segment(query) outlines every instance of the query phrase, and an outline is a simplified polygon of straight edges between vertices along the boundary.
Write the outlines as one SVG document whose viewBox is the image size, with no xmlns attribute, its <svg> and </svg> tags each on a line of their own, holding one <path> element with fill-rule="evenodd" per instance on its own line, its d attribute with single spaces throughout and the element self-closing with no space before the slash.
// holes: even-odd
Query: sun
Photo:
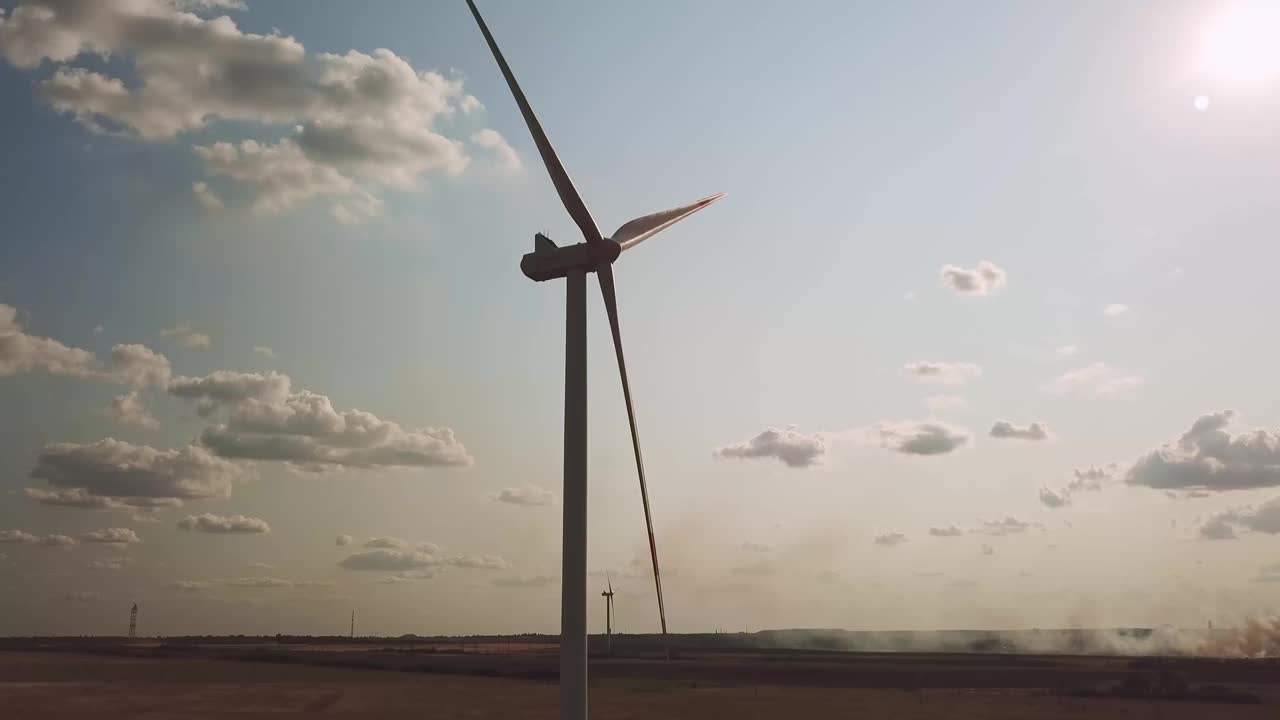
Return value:
<svg viewBox="0 0 1280 720">
<path fill-rule="evenodd" d="M 1236 0 L 1226 6 L 1226 10 L 1213 19 L 1208 27 L 1202 56 L 1203 68 L 1208 74 L 1218 79 L 1238 83 L 1257 83 L 1272 79 L 1280 73 L 1280 0 Z"/>
</svg>

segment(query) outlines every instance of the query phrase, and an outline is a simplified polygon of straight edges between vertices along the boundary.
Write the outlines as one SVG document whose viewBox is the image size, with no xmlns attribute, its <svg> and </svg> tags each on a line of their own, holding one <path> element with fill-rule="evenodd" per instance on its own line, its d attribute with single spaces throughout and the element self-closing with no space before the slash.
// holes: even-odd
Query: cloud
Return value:
<svg viewBox="0 0 1280 720">
<path fill-rule="evenodd" d="M 441 563 L 439 558 L 431 554 L 410 550 L 377 549 L 351 554 L 338 563 L 344 569 L 363 571 L 402 571 L 437 566 Z"/>
<path fill-rule="evenodd" d="M 768 553 L 773 551 L 773 546 L 767 544 L 748 541 L 744 541 L 740 547 L 740 549 L 747 552 L 760 553 Z"/>
<path fill-rule="evenodd" d="M 1041 487 L 1039 491 L 1039 499 L 1041 503 L 1047 507 L 1056 509 L 1068 506 L 1071 504 L 1070 492 L 1065 489 L 1054 491 L 1046 487 Z"/>
<path fill-rule="evenodd" d="M 0 530 L 0 544 L 24 544 L 48 547 L 60 547 L 64 548 L 74 546 L 77 542 L 70 536 L 54 534 L 43 536 L 39 536 L 20 530 Z"/>
<path fill-rule="evenodd" d="M 525 506 L 544 506 L 553 505 L 556 501 L 556 496 L 554 492 L 533 485 L 529 485 L 522 488 L 504 488 L 493 496 L 497 501 L 510 504 Z"/>
<path fill-rule="evenodd" d="M 98 600 L 101 596 L 100 593 L 93 591 L 75 591 L 69 592 L 63 597 L 68 600 L 78 602 L 90 602 Z"/>
<path fill-rule="evenodd" d="M 760 458 L 774 458 L 793 468 L 809 467 L 820 463 L 826 452 L 826 446 L 819 434 L 805 435 L 790 428 L 783 430 L 768 428 L 749 440 L 721 447 L 714 452 L 716 456 L 727 458 L 753 459 Z"/>
<path fill-rule="evenodd" d="M 523 173 L 523 165 L 519 156 L 516 152 L 499 133 L 491 129 L 486 128 L 478 131 L 471 136 L 471 141 L 477 145 L 486 149 L 493 155 L 498 172 L 508 175 L 517 175 Z"/>
<path fill-rule="evenodd" d="M 39 488 L 25 488 L 24 492 L 29 499 L 45 505 L 97 510 L 122 508 L 126 505 L 109 497 L 98 496 L 90 494 L 83 489 L 61 490 L 46 490 Z"/>
<path fill-rule="evenodd" d="M 1042 441 L 1050 439 L 1052 436 L 1047 426 L 1041 422 L 1032 422 L 1029 426 L 1019 427 L 1005 420 L 998 420 L 993 425 L 989 433 L 991 437 L 1002 439 L 1015 439 L 1031 441 Z"/>
<path fill-rule="evenodd" d="M 275 566 L 269 563 L 261 562 L 256 562 L 249 565 L 249 568 L 253 569 L 270 570 L 275 569 Z"/>
<path fill-rule="evenodd" d="M 557 576 L 537 575 L 538 576 L 520 577 L 506 577 L 498 578 L 493 581 L 493 585 L 500 587 L 523 587 L 540 588 L 554 585 L 558 580 Z"/>
<path fill-rule="evenodd" d="M 342 547 L 349 546 L 353 541 L 352 536 L 347 534 L 340 534 L 336 536 L 335 543 L 337 546 Z"/>
<path fill-rule="evenodd" d="M 446 567 L 465 569 L 500 570 L 507 569 L 511 566 L 504 558 L 492 555 L 465 555 L 445 556 L 441 554 L 439 546 L 431 543 L 420 543 L 413 549 L 408 549 L 408 543 L 397 538 L 383 537 L 370 539 L 364 546 L 373 549 L 349 555 L 337 564 L 347 570 L 368 571 L 385 571 L 401 572 L 431 570 Z"/>
<path fill-rule="evenodd" d="M 168 588 L 184 592 L 203 592 L 209 590 L 213 585 L 211 581 L 188 580 L 177 580 L 170 583 Z"/>
<path fill-rule="evenodd" d="M 197 410 L 207 418 L 223 408 L 227 411 L 226 421 L 206 428 L 200 436 L 201 445 L 224 458 L 288 462 L 301 469 L 317 470 L 341 467 L 456 467 L 469 465 L 474 461 L 449 428 L 428 428 L 407 429 L 362 410 L 336 411 L 328 397 L 308 391 L 292 392 L 290 377 L 274 372 L 265 374 L 218 371 L 202 378 L 179 377 L 168 385 L 170 394 L 197 401 Z"/>
<path fill-rule="evenodd" d="M 956 537 L 964 534 L 963 530 L 962 530 L 953 524 L 946 527 L 929 527 L 929 535 L 936 537 Z"/>
<path fill-rule="evenodd" d="M 1118 468 L 1112 463 L 1101 468 L 1094 466 L 1084 469 L 1077 468 L 1073 470 L 1073 478 L 1064 486 L 1057 490 L 1053 490 L 1047 487 L 1042 487 L 1039 492 L 1039 501 L 1047 507 L 1055 509 L 1071 506 L 1073 496 L 1082 492 L 1093 492 L 1100 491 L 1106 483 L 1114 481 Z"/>
<path fill-rule="evenodd" d="M 1138 458 L 1127 471 L 1124 479 L 1127 484 L 1158 489 L 1220 491 L 1280 486 L 1280 430 L 1256 429 L 1234 435 L 1227 429 L 1236 417 L 1232 409 L 1201 415 L 1178 440 L 1166 444 Z"/>
<path fill-rule="evenodd" d="M 211 340 L 208 335 L 194 331 L 189 323 L 183 322 L 171 328 L 163 330 L 159 333 L 161 337 L 173 339 L 179 345 L 185 348 L 208 348 L 212 346 Z"/>
<path fill-rule="evenodd" d="M 199 181 L 192 184 L 192 190 L 194 195 L 201 206 L 207 211 L 211 212 L 221 210 L 225 207 L 223 200 L 203 181 Z"/>
<path fill-rule="evenodd" d="M 50 534 L 38 539 L 35 544 L 47 547 L 68 548 L 76 545 L 76 540 L 66 535 L 56 534 Z"/>
<path fill-rule="evenodd" d="M 1235 539 L 1236 531 L 1255 532 L 1271 535 L 1280 534 L 1280 497 L 1268 500 L 1257 506 L 1248 506 L 1222 511 L 1207 518 L 1200 528 L 1201 537 L 1207 539 Z"/>
<path fill-rule="evenodd" d="M 225 581 L 225 584 L 232 587 L 262 589 L 268 589 L 294 587 L 296 582 L 287 579 L 265 576 L 258 576 L 256 577 L 244 577 Z"/>
<path fill-rule="evenodd" d="M 445 558 L 443 563 L 449 566 L 464 569 L 501 570 L 507 569 L 511 566 L 506 560 L 498 556 L 489 555 L 477 556 L 463 555 Z"/>
<path fill-rule="evenodd" d="M 375 582 L 382 584 L 398 584 L 416 582 L 435 577 L 435 571 L 430 569 L 424 569 L 420 570 L 416 570 L 400 572 L 386 577 L 380 578 Z"/>
<path fill-rule="evenodd" d="M 248 9 L 244 0 L 177 0 L 177 5 L 179 9 L 200 13 L 221 9 L 236 10 L 244 11 Z"/>
<path fill-rule="evenodd" d="M 223 517 L 209 513 L 204 513 L 200 515 L 188 515 L 177 523 L 177 528 L 188 531 L 195 531 L 214 534 L 261 534 L 270 532 L 269 524 L 262 519 L 237 515 Z"/>
<path fill-rule="evenodd" d="M 97 362 L 93 354 L 81 349 L 68 347 L 53 339 L 33 336 L 25 333 L 17 319 L 17 310 L 12 306 L 0 304 L 0 377 L 36 372 L 77 377 L 90 377 L 94 372 Z"/>
<path fill-rule="evenodd" d="M 151 413 L 136 389 L 127 393 L 115 396 L 109 405 L 100 411 L 103 416 L 119 424 L 145 429 L 154 430 L 159 428 L 159 422 Z"/>
<path fill-rule="evenodd" d="M 134 563 L 133 559 L 125 557 L 109 558 L 91 561 L 86 565 L 89 569 L 100 570 L 120 570 Z"/>
<path fill-rule="evenodd" d="M 109 362 L 104 366 L 93 353 L 82 349 L 69 347 L 56 340 L 27 334 L 18 321 L 16 308 L 0 303 L 0 377 L 37 373 L 137 386 L 164 385 L 170 376 L 170 365 L 168 359 L 143 345 L 131 344 L 117 344 L 112 349 Z"/>
<path fill-rule="evenodd" d="M 141 543 L 141 539 L 132 529 L 124 528 L 107 528 L 82 534 L 79 539 L 85 543 L 118 546 Z"/>
<path fill-rule="evenodd" d="M 360 184 L 331 165 L 314 161 L 294 139 L 287 138 L 274 145 L 265 145 L 253 140 L 245 140 L 238 144 L 223 142 L 193 148 L 211 174 L 227 177 L 249 186 L 255 191 L 256 199 L 250 209 L 258 216 L 267 216 L 281 213 L 316 198 L 327 198 L 334 201 L 331 211 L 342 224 L 354 224 L 379 215 L 383 205 L 378 198 L 361 188 Z"/>
<path fill-rule="evenodd" d="M 252 351 L 259 356 L 268 359 L 274 359 L 276 356 L 272 348 L 265 346 L 253 346 Z"/>
<path fill-rule="evenodd" d="M 895 532 L 890 533 L 886 533 L 875 536 L 874 541 L 876 545 L 887 547 L 893 547 L 901 544 L 907 541 L 906 537 L 903 533 Z"/>
<path fill-rule="evenodd" d="M 959 385 L 982 376 L 982 367 L 972 363 L 959 362 L 917 361 L 904 365 L 903 372 L 909 378 L 922 383 L 927 383 L 951 385 Z"/>
<path fill-rule="evenodd" d="M 1118 467 L 1113 463 L 1100 468 L 1093 465 L 1084 470 L 1077 468 L 1073 470 L 1073 478 L 1066 487 L 1072 492 L 1102 490 L 1103 484 L 1114 480 Z"/>
<path fill-rule="evenodd" d="M 232 405 L 251 400 L 267 403 L 281 403 L 290 395 L 291 381 L 289 377 L 278 372 L 258 373 L 242 373 L 231 371 L 217 370 L 204 377 L 177 377 L 168 384 L 167 391 L 176 397 L 203 402 L 211 410 L 224 404 Z"/>
<path fill-rule="evenodd" d="M 55 488 L 55 493 L 28 490 L 28 495 L 46 504 L 58 504 L 88 507 L 93 498 L 105 498 L 105 502 L 136 507 L 153 507 L 179 504 L 183 500 L 203 499 L 230 496 L 232 483 L 244 477 L 242 470 L 232 463 L 214 456 L 202 447 L 189 445 L 179 449 L 161 450 L 108 438 L 91 444 L 57 443 L 44 446 L 38 455 L 37 464 L 30 474 L 32 478 L 45 480 Z M 74 494 L 62 495 L 57 491 L 69 491 Z"/>
<path fill-rule="evenodd" d="M 1103 308 L 1102 313 L 1105 317 L 1111 318 L 1115 318 L 1129 314 L 1133 310 L 1130 306 L 1125 304 L 1116 303 L 1107 305 Z"/>
<path fill-rule="evenodd" d="M 109 365 L 106 370 L 98 373 L 98 377 L 118 383 L 139 387 L 151 385 L 162 386 L 166 385 L 171 375 L 171 367 L 167 358 L 143 345 L 137 344 L 119 344 L 112 347 Z"/>
<path fill-rule="evenodd" d="M 982 260 L 972 270 L 952 265 L 945 265 L 940 271 L 942 284 L 959 294 L 969 296 L 981 296 L 991 294 L 1005 287 L 1007 280 L 1006 272 L 989 261 Z"/>
<path fill-rule="evenodd" d="M 33 544 L 38 540 L 37 536 L 25 532 L 20 530 L 0 530 L 0 543 L 19 544 Z"/>
<path fill-rule="evenodd" d="M 923 456 L 931 456 L 949 453 L 971 442 L 971 434 L 964 428 L 937 421 L 902 421 L 900 422 L 882 422 L 871 427 L 869 431 L 878 441 L 880 446 L 903 454 Z"/>
<path fill-rule="evenodd" d="M 326 197 L 347 208 L 347 214 L 367 216 L 366 210 L 351 211 L 352 204 L 369 208 L 381 205 L 373 193 L 384 187 L 413 188 L 428 171 L 454 177 L 469 166 L 464 144 L 437 131 L 438 120 L 478 110 L 480 102 L 464 92 L 462 80 L 415 68 L 390 50 L 310 54 L 290 35 L 245 33 L 227 16 L 204 18 L 168 0 L 136 0 L 126 3 L 27 1 L 0 26 L 0 54 L 19 67 L 34 68 L 46 59 L 55 65 L 52 75 L 38 83 L 40 96 L 55 110 L 70 115 L 93 131 L 130 134 L 149 142 L 203 129 L 215 121 L 231 121 L 248 133 L 261 133 L 264 127 L 294 126 L 293 134 L 272 144 L 222 142 L 194 148 L 209 173 L 237 180 L 255 190 L 254 208 L 260 212 L 277 212 L 314 198 Z M 110 57 L 129 80 L 66 64 L 86 55 L 94 62 Z M 495 131 L 483 131 L 473 142 L 500 157 L 505 143 Z"/>
<path fill-rule="evenodd" d="M 1280 564 L 1270 564 L 1260 568 L 1257 576 L 1253 578 L 1253 582 L 1269 583 L 1274 582 L 1280 582 Z"/>
<path fill-rule="evenodd" d="M 992 521 L 981 521 L 979 526 L 973 532 L 992 536 L 1003 536 L 1023 533 L 1032 528 L 1043 528 L 1041 524 L 1022 521 L 1010 516 L 1002 520 Z"/>
<path fill-rule="evenodd" d="M 980 550 L 981 554 L 985 556 L 991 556 L 995 554 L 994 548 L 986 544 L 982 544 Z"/>
<path fill-rule="evenodd" d="M 1070 370 L 1042 385 L 1041 389 L 1048 394 L 1067 395 L 1078 391 L 1092 389 L 1096 395 L 1103 397 L 1113 396 L 1138 387 L 1143 383 L 1143 377 L 1115 369 L 1102 362 L 1095 362 L 1090 365 Z"/>
<path fill-rule="evenodd" d="M 1202 539 L 1211 540 L 1232 540 L 1237 539 L 1234 524 L 1235 517 L 1229 515 L 1219 514 L 1208 519 L 1199 529 L 1199 534 Z"/>
<path fill-rule="evenodd" d="M 1059 347 L 1055 350 L 1055 354 L 1061 357 L 1071 357 L 1079 354 L 1080 350 L 1076 345 L 1064 345 Z"/>
</svg>

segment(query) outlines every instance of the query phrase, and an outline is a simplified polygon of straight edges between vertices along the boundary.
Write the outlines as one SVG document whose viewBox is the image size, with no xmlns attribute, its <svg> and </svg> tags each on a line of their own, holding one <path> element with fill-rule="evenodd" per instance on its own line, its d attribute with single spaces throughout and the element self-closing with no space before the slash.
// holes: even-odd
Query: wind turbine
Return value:
<svg viewBox="0 0 1280 720">
<path fill-rule="evenodd" d="M 587 633 L 586 606 L 587 518 L 587 449 L 586 274 L 596 272 L 608 317 L 617 360 L 640 485 L 664 643 L 667 631 L 658 560 L 637 425 L 623 354 L 612 265 L 624 250 L 632 248 L 666 228 L 722 198 L 723 192 L 684 206 L 639 217 L 620 226 L 610 239 L 603 236 L 554 150 L 473 0 L 466 1 L 513 95 L 561 201 L 583 234 L 584 242 L 560 248 L 542 233 L 535 235 L 535 252 L 524 255 L 520 266 L 525 275 L 536 282 L 566 278 L 566 323 L 562 591 L 562 621 L 560 651 L 561 717 L 566 720 L 581 720 L 587 717 Z"/>
<path fill-rule="evenodd" d="M 612 590 L 611 581 L 606 570 L 607 585 L 608 589 L 600 594 L 606 599 L 606 654 L 612 655 L 611 635 L 612 631 L 613 603 L 614 591 Z"/>
</svg>

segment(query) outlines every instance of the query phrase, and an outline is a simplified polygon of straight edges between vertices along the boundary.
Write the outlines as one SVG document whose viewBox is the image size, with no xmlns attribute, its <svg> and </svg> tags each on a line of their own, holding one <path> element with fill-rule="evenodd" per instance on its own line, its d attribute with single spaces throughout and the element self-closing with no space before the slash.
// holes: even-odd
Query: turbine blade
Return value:
<svg viewBox="0 0 1280 720">
<path fill-rule="evenodd" d="M 587 242 L 597 246 L 601 241 L 602 235 L 548 139 L 491 33 L 482 18 L 473 0 L 466 1 L 480 28 L 526 122 L 546 168 L 565 208 L 581 230 Z"/>
<path fill-rule="evenodd" d="M 610 577 L 608 571 L 606 571 L 606 575 L 608 587 L 608 591 L 612 594 L 611 578 Z"/>
<path fill-rule="evenodd" d="M 684 206 L 639 217 L 624 224 L 613 234 L 612 239 L 620 245 L 623 250 L 627 250 L 670 226 L 721 199 L 725 194 L 719 193 Z"/>
<path fill-rule="evenodd" d="M 608 317 L 614 346 L 616 353 L 638 474 L 652 564 L 663 638 L 664 651 L 669 659 L 669 649 L 667 643 L 667 627 L 659 564 L 654 533 L 637 424 L 629 385 L 620 333 L 614 278 L 611 263 L 600 263 L 597 272 Z"/>
</svg>

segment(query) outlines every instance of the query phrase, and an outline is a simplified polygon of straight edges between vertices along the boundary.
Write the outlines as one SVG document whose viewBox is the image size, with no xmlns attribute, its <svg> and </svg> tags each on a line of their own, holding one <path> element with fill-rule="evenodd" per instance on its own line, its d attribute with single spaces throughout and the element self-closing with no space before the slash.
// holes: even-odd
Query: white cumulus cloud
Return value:
<svg viewBox="0 0 1280 720">
<path fill-rule="evenodd" d="M 182 500 L 190 500 L 229 496 L 233 482 L 243 477 L 243 471 L 234 464 L 215 456 L 202 447 L 190 445 L 178 449 L 162 450 L 108 438 L 91 444 L 57 443 L 43 446 L 30 477 L 47 481 L 54 489 L 53 494 L 36 489 L 32 498 L 48 504 L 74 505 L 77 501 L 91 504 L 93 497 L 106 498 L 105 502 L 140 507 L 152 507 L 178 504 Z M 60 495 L 60 491 L 71 491 L 70 495 Z"/>
<path fill-rule="evenodd" d="M 220 516 L 209 513 L 205 513 L 198 515 L 189 515 L 180 520 L 177 524 L 178 529 L 216 534 L 261 534 L 270 532 L 269 524 L 260 518 L 248 517 L 239 514 L 231 516 Z"/>
<path fill-rule="evenodd" d="M 974 363 L 960 362 L 919 361 L 905 364 L 902 371 L 907 377 L 918 382 L 948 385 L 960 385 L 982 376 L 982 368 Z"/>
<path fill-rule="evenodd" d="M 153 430 L 159 428 L 159 421 L 154 417 L 137 390 L 133 390 L 127 393 L 115 396 L 107 407 L 100 411 L 103 416 L 119 424 L 134 427 Z"/>
<path fill-rule="evenodd" d="M 143 542 L 133 530 L 126 528 L 106 528 L 100 530 L 92 531 L 81 535 L 80 540 L 85 543 L 118 546 L 124 546 Z"/>
<path fill-rule="evenodd" d="M 160 336 L 164 338 L 169 338 L 184 348 L 208 348 L 212 346 L 211 338 L 206 334 L 195 331 L 189 323 L 183 322 L 172 327 L 161 331 Z"/>
<path fill-rule="evenodd" d="M 988 295 L 1004 288 L 1007 282 L 1007 273 L 990 261 L 982 260 L 973 268 L 969 269 L 952 265 L 946 265 L 939 271 L 943 285 L 961 295 L 974 296 Z"/>
<path fill-rule="evenodd" d="M 826 452 L 826 444 L 818 434 L 806 435 L 789 428 L 783 430 L 768 428 L 747 441 L 720 447 L 714 452 L 718 457 L 747 459 L 770 458 L 778 460 L 790 467 L 797 468 L 812 466 L 820 463 Z"/>
<path fill-rule="evenodd" d="M 523 506 L 544 506 L 553 505 L 556 501 L 556 496 L 554 492 L 534 485 L 528 485 L 523 487 L 504 488 L 493 496 L 498 502 Z"/>
<path fill-rule="evenodd" d="M 1201 415 L 1180 438 L 1140 456 L 1129 468 L 1125 476 L 1127 484 L 1174 491 L 1187 490 L 1218 491 L 1263 488 L 1280 486 L 1280 430 L 1261 428 L 1233 434 L 1229 428 L 1236 416 L 1232 409 Z"/>
<path fill-rule="evenodd" d="M 1043 384 L 1041 389 L 1048 394 L 1065 395 L 1085 391 L 1091 391 L 1099 397 L 1111 397 L 1140 387 L 1143 382 L 1142 376 L 1116 369 L 1103 362 L 1096 362 L 1089 365 L 1072 369 Z"/>
<path fill-rule="evenodd" d="M 1018 426 L 1008 421 L 998 420 L 993 425 L 989 433 L 991 437 L 1001 439 L 1016 439 L 1030 441 L 1042 441 L 1050 439 L 1052 436 L 1046 424 L 1041 422 L 1033 422 L 1026 426 Z"/>
<path fill-rule="evenodd" d="M 479 109 L 480 101 L 464 92 L 462 79 L 416 68 L 390 50 L 308 53 L 300 41 L 281 33 L 257 34 L 243 31 L 224 11 L 230 4 L 216 1 L 132 0 L 117 3 L 92 0 L 25 0 L 0 25 L 0 55 L 19 68 L 34 68 L 46 60 L 54 71 L 36 84 L 43 101 L 95 131 L 131 134 L 145 141 L 162 141 L 206 128 L 216 121 L 232 121 L 246 133 L 282 126 L 294 127 L 293 134 L 273 143 L 221 142 L 194 148 L 210 173 L 243 184 L 255 193 L 254 208 L 260 212 L 277 212 L 316 198 L 326 198 L 344 209 L 337 214 L 356 220 L 373 216 L 382 204 L 375 194 L 383 188 L 414 188 L 427 173 L 456 177 L 470 162 L 463 139 L 448 137 L 440 127 L 458 127 L 456 120 Z M 471 140 L 508 170 L 518 162 L 496 130 L 481 130 Z M 82 60 L 94 68 L 71 65 Z M 109 70 L 100 60 L 112 59 Z"/>
</svg>

